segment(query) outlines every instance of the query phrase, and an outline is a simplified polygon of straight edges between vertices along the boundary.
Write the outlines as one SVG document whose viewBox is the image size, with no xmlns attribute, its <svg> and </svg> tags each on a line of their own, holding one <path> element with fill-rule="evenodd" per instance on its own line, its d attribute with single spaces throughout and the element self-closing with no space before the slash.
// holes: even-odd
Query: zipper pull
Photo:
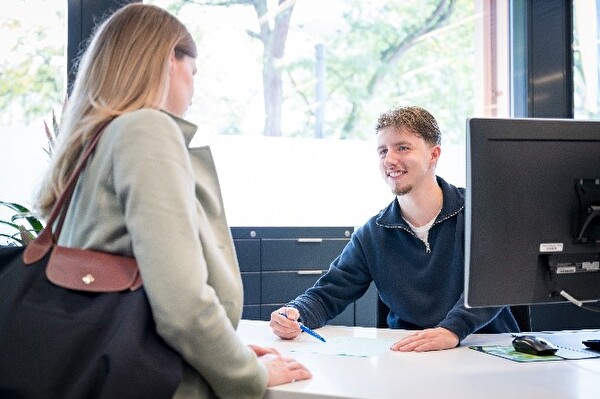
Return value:
<svg viewBox="0 0 600 399">
<path fill-rule="evenodd" d="M 424 242 L 426 249 L 426 253 L 429 253 L 427 254 L 431 253 L 430 245 L 429 242 Z"/>
</svg>

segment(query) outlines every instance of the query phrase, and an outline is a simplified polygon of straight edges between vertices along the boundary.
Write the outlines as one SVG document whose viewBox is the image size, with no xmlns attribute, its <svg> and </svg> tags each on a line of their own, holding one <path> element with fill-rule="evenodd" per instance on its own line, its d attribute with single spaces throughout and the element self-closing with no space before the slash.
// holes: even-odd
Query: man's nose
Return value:
<svg viewBox="0 0 600 399">
<path fill-rule="evenodd" d="M 387 166 L 390 165 L 394 165 L 397 161 L 397 156 L 394 152 L 390 151 L 388 151 L 385 155 L 383 162 L 385 163 L 383 164 Z"/>
</svg>

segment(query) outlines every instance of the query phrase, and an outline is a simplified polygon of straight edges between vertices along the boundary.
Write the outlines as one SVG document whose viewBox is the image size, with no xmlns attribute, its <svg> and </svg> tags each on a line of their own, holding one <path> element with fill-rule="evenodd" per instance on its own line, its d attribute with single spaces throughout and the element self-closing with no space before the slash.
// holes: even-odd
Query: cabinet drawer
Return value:
<svg viewBox="0 0 600 399">
<path fill-rule="evenodd" d="M 242 317 L 243 319 L 252 320 L 261 320 L 261 306 L 259 305 L 250 305 L 248 306 L 243 306 L 243 310 Z"/>
<path fill-rule="evenodd" d="M 260 257 L 261 245 L 260 240 L 254 239 L 235 239 L 233 240 L 240 269 L 241 272 L 261 272 Z"/>
<path fill-rule="evenodd" d="M 350 239 L 345 238 L 300 238 L 296 239 L 261 239 L 261 263 L 263 271 L 286 270 L 327 270 L 330 264 L 341 252 Z"/>
<path fill-rule="evenodd" d="M 262 304 L 285 303 L 295 298 L 300 294 L 313 285 L 326 271 L 320 270 L 315 270 L 307 272 L 310 274 L 306 274 L 302 271 L 270 272 L 263 272 L 261 281 Z"/>
<path fill-rule="evenodd" d="M 326 323 L 329 325 L 355 326 L 355 303 L 352 303 L 347 306 L 345 310 L 333 319 Z"/>
<path fill-rule="evenodd" d="M 242 282 L 243 286 L 244 300 L 244 305 L 259 305 L 261 302 L 261 273 L 241 273 Z"/>
</svg>

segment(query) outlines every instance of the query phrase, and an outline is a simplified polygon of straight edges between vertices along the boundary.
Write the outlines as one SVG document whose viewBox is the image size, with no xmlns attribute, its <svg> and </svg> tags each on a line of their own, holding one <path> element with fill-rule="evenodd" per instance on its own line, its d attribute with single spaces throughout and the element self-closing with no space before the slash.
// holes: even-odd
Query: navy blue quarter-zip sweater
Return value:
<svg viewBox="0 0 600 399">
<path fill-rule="evenodd" d="M 288 304 L 299 309 L 304 324 L 312 328 L 318 328 L 343 311 L 347 305 L 360 298 L 374 280 L 381 299 L 390 309 L 387 321 L 390 328 L 413 329 L 444 327 L 455 333 L 461 341 L 473 332 L 499 333 L 519 331 L 517 323 L 507 307 L 497 308 L 467 309 L 464 304 L 464 189 L 455 187 L 436 177 L 443 193 L 443 207 L 429 232 L 428 245 L 417 237 L 403 218 L 398 201 L 394 201 L 355 232 L 350 241 L 339 256 L 333 261 L 327 273 L 318 280 L 315 285 Z"/>
</svg>

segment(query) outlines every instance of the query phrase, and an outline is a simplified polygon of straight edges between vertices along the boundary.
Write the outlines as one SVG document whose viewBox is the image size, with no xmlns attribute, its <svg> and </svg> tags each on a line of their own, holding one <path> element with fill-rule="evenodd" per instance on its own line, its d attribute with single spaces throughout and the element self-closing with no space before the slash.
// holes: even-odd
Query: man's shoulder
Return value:
<svg viewBox="0 0 600 399">
<path fill-rule="evenodd" d="M 448 182 L 441 177 L 437 175 L 437 180 L 440 187 L 441 187 L 443 192 L 447 195 L 453 196 L 458 199 L 464 201 L 466 190 L 464 187 L 460 187 Z"/>
</svg>

